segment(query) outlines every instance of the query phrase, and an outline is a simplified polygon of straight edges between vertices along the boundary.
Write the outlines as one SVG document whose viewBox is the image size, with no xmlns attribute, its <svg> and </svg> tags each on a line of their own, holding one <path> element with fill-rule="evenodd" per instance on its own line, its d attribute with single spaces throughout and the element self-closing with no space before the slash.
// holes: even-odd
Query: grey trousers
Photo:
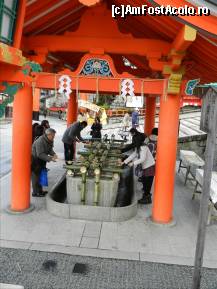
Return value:
<svg viewBox="0 0 217 289">
<path fill-rule="evenodd" d="M 32 175 L 31 178 L 32 182 L 33 194 L 36 195 L 40 194 L 42 191 L 42 187 L 39 182 L 39 174 L 41 173 L 36 174 L 36 173 L 32 171 Z"/>
</svg>

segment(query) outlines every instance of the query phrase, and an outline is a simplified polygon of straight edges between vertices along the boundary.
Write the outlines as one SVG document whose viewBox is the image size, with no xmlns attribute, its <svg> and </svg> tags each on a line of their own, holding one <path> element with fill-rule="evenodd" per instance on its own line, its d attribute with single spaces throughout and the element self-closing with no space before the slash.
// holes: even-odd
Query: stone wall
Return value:
<svg viewBox="0 0 217 289">
<path fill-rule="evenodd" d="M 100 179 L 100 185 L 99 202 L 99 206 L 106 207 L 112 207 L 114 206 L 117 195 L 118 187 L 119 180 L 106 180 Z M 75 177 L 66 175 L 67 197 L 67 202 L 70 204 L 80 205 L 81 203 L 81 185 L 82 187 L 81 178 L 79 177 Z M 85 204 L 88 205 L 92 206 L 94 203 L 94 198 L 95 184 L 94 179 L 91 179 L 87 178 L 86 188 L 87 188 Z"/>
</svg>

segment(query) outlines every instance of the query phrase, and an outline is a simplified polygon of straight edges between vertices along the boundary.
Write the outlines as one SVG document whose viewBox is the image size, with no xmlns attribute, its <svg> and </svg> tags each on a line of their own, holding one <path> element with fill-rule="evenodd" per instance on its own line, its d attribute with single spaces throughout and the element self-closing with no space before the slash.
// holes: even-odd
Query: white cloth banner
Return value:
<svg viewBox="0 0 217 289">
<path fill-rule="evenodd" d="M 78 106 L 81 107 L 88 109 L 95 112 L 99 112 L 100 108 L 100 107 L 96 105 L 85 100 L 80 99 L 79 101 L 78 99 Z"/>
<path fill-rule="evenodd" d="M 144 97 L 140 96 L 134 96 L 132 97 L 127 97 L 126 106 L 127 107 L 134 108 L 138 107 L 136 108 L 143 108 L 144 101 Z"/>
</svg>

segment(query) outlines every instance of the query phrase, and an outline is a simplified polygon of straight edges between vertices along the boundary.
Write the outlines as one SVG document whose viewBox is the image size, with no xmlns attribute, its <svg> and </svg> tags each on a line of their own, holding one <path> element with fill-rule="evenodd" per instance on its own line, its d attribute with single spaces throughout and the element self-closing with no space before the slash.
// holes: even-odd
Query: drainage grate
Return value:
<svg viewBox="0 0 217 289">
<path fill-rule="evenodd" d="M 87 265 L 82 263 L 76 263 L 74 266 L 72 273 L 74 273 L 85 274 L 87 271 Z"/>
<path fill-rule="evenodd" d="M 43 271 L 55 272 L 56 271 L 57 263 L 56 261 L 52 260 L 47 260 L 42 263 L 42 267 Z"/>
</svg>

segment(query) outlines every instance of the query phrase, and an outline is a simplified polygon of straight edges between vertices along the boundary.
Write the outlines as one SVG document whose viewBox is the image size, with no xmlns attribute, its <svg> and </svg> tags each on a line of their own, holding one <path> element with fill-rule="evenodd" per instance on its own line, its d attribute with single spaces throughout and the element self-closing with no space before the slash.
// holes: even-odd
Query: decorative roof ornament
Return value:
<svg viewBox="0 0 217 289">
<path fill-rule="evenodd" d="M 85 63 L 80 73 L 80 75 L 89 75 L 106 76 L 113 76 L 113 75 L 110 68 L 108 61 L 103 59 L 95 58 L 89 58 Z"/>
<path fill-rule="evenodd" d="M 70 97 L 71 91 L 72 93 L 71 86 L 71 78 L 67 75 L 62 75 L 59 79 L 59 87 L 58 92 L 67 96 L 67 99 L 71 98 Z"/>
<path fill-rule="evenodd" d="M 128 102 L 130 100 L 132 100 L 132 98 L 135 94 L 134 93 L 134 82 L 130 79 L 125 79 L 121 81 L 121 96 L 125 98 L 125 99 L 128 98 Z"/>
<path fill-rule="evenodd" d="M 193 95 L 193 94 L 194 89 L 200 81 L 200 79 L 193 79 L 195 80 L 190 80 L 187 82 L 185 91 L 186 95 Z"/>
<path fill-rule="evenodd" d="M 80 3 L 84 5 L 89 7 L 92 6 L 93 6 L 101 2 L 101 0 L 79 0 Z"/>
</svg>

